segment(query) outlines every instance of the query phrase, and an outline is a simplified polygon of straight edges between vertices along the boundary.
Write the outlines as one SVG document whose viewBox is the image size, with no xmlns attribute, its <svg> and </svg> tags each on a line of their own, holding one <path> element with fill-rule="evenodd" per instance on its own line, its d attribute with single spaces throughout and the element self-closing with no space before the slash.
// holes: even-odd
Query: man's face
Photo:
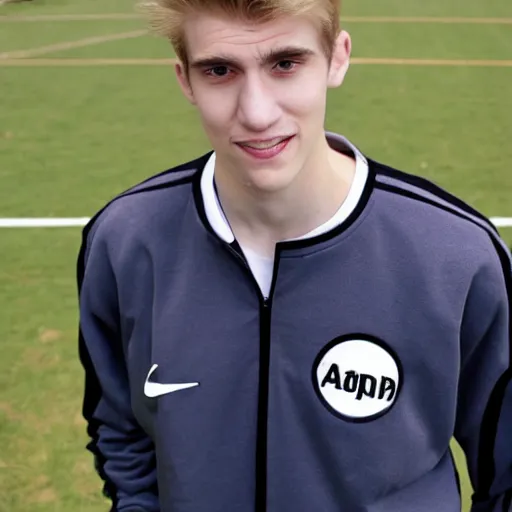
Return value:
<svg viewBox="0 0 512 512">
<path fill-rule="evenodd" d="M 189 63 L 188 74 L 178 64 L 177 75 L 184 92 L 191 102 L 197 106 L 206 133 L 217 155 L 217 164 L 222 171 L 230 174 L 231 180 L 268 192 L 280 190 L 287 187 L 315 158 L 324 141 L 324 124 L 327 88 L 340 85 L 347 67 L 350 50 L 350 38 L 344 31 L 339 37 L 331 64 L 325 55 L 319 31 L 308 18 L 286 17 L 263 24 L 251 24 L 206 14 L 200 14 L 185 20 L 185 32 Z"/>
</svg>

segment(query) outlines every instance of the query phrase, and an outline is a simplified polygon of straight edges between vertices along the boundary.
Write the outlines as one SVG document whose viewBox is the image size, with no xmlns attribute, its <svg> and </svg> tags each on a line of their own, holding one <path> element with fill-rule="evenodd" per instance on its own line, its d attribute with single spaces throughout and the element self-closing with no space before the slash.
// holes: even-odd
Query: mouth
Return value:
<svg viewBox="0 0 512 512">
<path fill-rule="evenodd" d="M 242 149 L 246 153 L 253 157 L 260 159 L 267 159 L 274 158 L 286 149 L 289 143 L 296 135 L 291 136 L 284 136 L 261 140 L 254 140 L 241 142 L 237 142 L 236 145 Z"/>
</svg>

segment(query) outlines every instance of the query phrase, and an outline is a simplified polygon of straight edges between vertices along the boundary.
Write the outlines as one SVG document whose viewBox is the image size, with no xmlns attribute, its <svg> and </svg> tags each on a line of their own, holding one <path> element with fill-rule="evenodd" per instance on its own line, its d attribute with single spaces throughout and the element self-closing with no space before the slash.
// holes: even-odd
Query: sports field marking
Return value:
<svg viewBox="0 0 512 512">
<path fill-rule="evenodd" d="M 80 217 L 78 218 L 0 218 L 0 228 L 35 228 L 58 227 L 83 227 L 89 222 L 90 218 L 86 217 Z M 505 228 L 508 227 L 512 227 L 512 217 L 493 217 L 489 220 L 497 227 Z"/>
<path fill-rule="evenodd" d="M 141 19 L 140 15 L 128 13 L 105 13 L 103 14 L 79 14 L 43 15 L 30 15 L 26 16 L 22 15 L 4 15 L 0 16 L 0 22 L 44 22 L 48 21 L 52 22 L 67 21 L 87 21 L 116 20 L 126 20 Z"/>
<path fill-rule="evenodd" d="M 140 37 L 145 35 L 148 33 L 146 29 L 102 36 L 90 37 L 78 40 L 63 42 L 30 49 L 0 53 L 0 62 L 6 60 L 31 58 L 59 51 L 95 45 L 118 40 L 122 40 Z"/>
<path fill-rule="evenodd" d="M 362 65 L 396 65 L 419 66 L 437 66 L 460 67 L 512 67 L 512 60 L 482 60 L 460 59 L 422 59 L 400 58 L 351 58 L 351 64 Z"/>
<path fill-rule="evenodd" d="M 0 66 L 29 67 L 33 66 L 40 67 L 52 66 L 61 67 L 65 67 L 69 66 L 73 67 L 105 66 L 154 66 L 173 65 L 178 61 L 172 58 L 166 59 L 132 58 L 86 58 L 82 59 L 78 58 L 65 59 L 53 58 L 44 58 L 42 59 L 0 59 Z"/>
<path fill-rule="evenodd" d="M 512 218 L 500 217 L 495 217 L 490 219 L 493 224 L 497 227 L 512 227 Z"/>
<path fill-rule="evenodd" d="M 507 25 L 512 24 L 512 18 L 496 18 L 450 17 L 412 17 L 372 16 L 347 16 L 341 18 L 341 22 L 354 23 L 417 23 L 440 24 L 486 24 L 499 25 L 503 24 Z"/>
<path fill-rule="evenodd" d="M 497 17 L 429 17 L 413 16 L 405 17 L 383 16 L 346 16 L 341 18 L 341 22 L 354 23 L 403 23 L 456 24 L 486 24 L 505 25 L 512 24 L 512 18 L 508 17 L 501 18 Z M 65 21 L 124 20 L 141 19 L 142 15 L 129 13 L 104 13 L 106 14 L 44 15 L 21 16 L 23 15 L 0 16 L 0 22 L 22 22 Z"/>
<path fill-rule="evenodd" d="M 76 227 L 85 226 L 90 219 L 86 217 L 81 217 L 79 218 L 0 218 L 0 228 L 31 228 L 54 227 Z"/>
<path fill-rule="evenodd" d="M 80 67 L 103 66 L 164 66 L 176 64 L 177 60 L 172 58 L 168 59 L 133 58 L 86 58 L 82 59 L 50 58 L 35 59 L 23 58 L 0 58 L 0 67 Z M 412 59 L 390 58 L 353 58 L 350 65 L 385 65 L 408 66 L 430 66 L 453 67 L 485 67 L 489 68 L 493 67 L 508 68 L 512 67 L 512 60 L 458 60 L 436 59 Z"/>
</svg>

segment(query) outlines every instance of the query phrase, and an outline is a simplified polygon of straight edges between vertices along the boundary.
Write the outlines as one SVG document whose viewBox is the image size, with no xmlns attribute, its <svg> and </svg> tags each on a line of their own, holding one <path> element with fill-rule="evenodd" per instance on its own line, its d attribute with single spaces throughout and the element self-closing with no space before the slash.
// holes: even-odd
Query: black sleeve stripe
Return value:
<svg viewBox="0 0 512 512">
<path fill-rule="evenodd" d="M 509 367 L 498 380 L 491 394 L 483 416 L 480 434 L 478 460 L 478 479 L 479 485 L 474 496 L 474 500 L 485 500 L 489 498 L 490 490 L 494 481 L 496 470 L 494 456 L 498 424 L 507 387 L 512 384 L 512 270 L 510 255 L 504 244 L 499 238 L 494 229 L 483 227 L 481 223 L 472 217 L 473 214 L 466 214 L 418 194 L 404 189 L 376 181 L 376 188 L 428 204 L 457 216 L 470 222 L 482 229 L 487 233 L 499 257 L 504 277 L 508 299 L 509 315 L 508 313 L 510 342 L 509 347 Z"/>
<path fill-rule="evenodd" d="M 477 210 L 458 198 L 432 182 L 424 178 L 397 170 L 383 164 L 372 162 L 377 168 L 377 173 L 394 179 L 400 182 L 406 183 L 440 198 L 441 199 L 459 209 L 464 211 L 470 215 L 479 219 L 494 231 L 497 232 L 496 227 L 490 222 L 488 218 L 483 215 Z"/>
<path fill-rule="evenodd" d="M 505 493 L 505 495 L 503 501 L 502 508 L 502 512 L 512 512 L 512 488 Z"/>
<path fill-rule="evenodd" d="M 98 377 L 86 346 L 82 331 L 79 325 L 79 359 L 85 371 L 84 396 L 82 407 L 82 414 L 87 423 L 87 433 L 90 439 L 86 447 L 93 455 L 95 468 L 98 474 L 103 481 L 103 494 L 112 501 L 112 512 L 117 510 L 118 499 L 116 487 L 113 482 L 109 479 L 104 469 L 106 460 L 98 447 L 100 423 L 94 419 L 94 413 L 101 399 L 102 392 Z M 88 234 L 93 225 L 95 218 L 83 229 L 82 242 L 78 258 L 77 271 L 78 292 L 79 296 L 82 287 L 85 271 L 85 259 L 87 240 Z"/>
<path fill-rule="evenodd" d="M 87 433 L 90 438 L 87 448 L 93 454 L 95 467 L 98 474 L 104 482 L 103 494 L 112 501 L 111 512 L 117 511 L 118 498 L 115 484 L 109 479 L 104 469 L 106 460 L 98 447 L 100 423 L 94 419 L 94 413 L 101 399 L 102 392 L 100 383 L 89 353 L 80 326 L 79 329 L 79 358 L 85 372 L 85 378 L 84 397 L 82 407 L 82 414 L 87 423 Z M 90 234 L 98 219 L 108 206 L 120 198 L 135 194 L 177 186 L 191 182 L 193 177 L 205 164 L 210 155 L 208 154 L 193 162 L 172 169 L 151 178 L 117 196 L 109 202 L 99 211 L 94 215 L 82 231 L 82 240 L 77 262 L 77 271 L 76 275 L 79 301 L 85 273 L 86 258 Z M 187 175 L 164 183 L 150 184 L 155 177 L 159 177 L 168 174 L 172 179 L 172 174 L 179 173 L 190 171 Z"/>
<path fill-rule="evenodd" d="M 101 387 L 89 354 L 87 350 L 83 336 L 80 329 L 79 340 L 79 355 L 81 363 L 85 369 L 85 390 L 82 411 L 82 413 L 87 422 L 87 433 L 90 439 L 86 447 L 93 455 L 94 459 L 94 467 L 103 482 L 103 495 L 112 501 L 112 511 L 117 511 L 118 499 L 116 486 L 108 477 L 104 469 L 106 463 L 106 459 L 99 449 L 99 432 L 100 424 L 93 416 L 101 397 Z"/>
</svg>

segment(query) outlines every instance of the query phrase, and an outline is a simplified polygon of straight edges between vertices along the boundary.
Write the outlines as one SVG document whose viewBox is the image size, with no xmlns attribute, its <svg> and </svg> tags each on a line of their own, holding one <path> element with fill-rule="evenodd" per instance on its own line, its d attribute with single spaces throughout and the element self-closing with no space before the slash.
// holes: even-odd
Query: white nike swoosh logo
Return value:
<svg viewBox="0 0 512 512">
<path fill-rule="evenodd" d="M 144 393 L 147 397 L 152 398 L 171 393 L 173 392 L 198 386 L 200 384 L 197 382 L 192 383 L 172 384 L 165 384 L 150 382 L 149 379 L 156 369 L 157 369 L 158 365 L 154 364 L 151 368 L 146 379 L 144 386 Z"/>
</svg>

